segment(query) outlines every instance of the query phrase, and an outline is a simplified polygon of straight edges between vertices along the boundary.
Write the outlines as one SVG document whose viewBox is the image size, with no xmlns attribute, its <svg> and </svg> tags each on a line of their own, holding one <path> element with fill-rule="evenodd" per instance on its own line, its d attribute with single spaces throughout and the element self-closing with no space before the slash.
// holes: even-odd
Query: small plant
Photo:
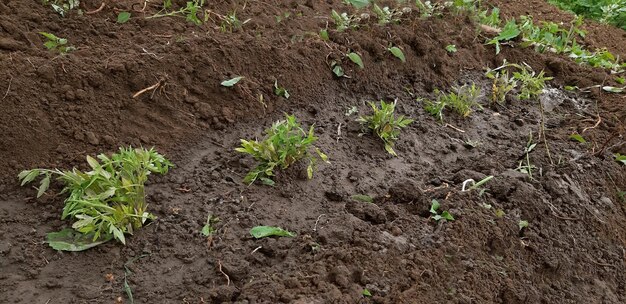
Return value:
<svg viewBox="0 0 626 304">
<path fill-rule="evenodd" d="M 278 121 L 265 131 L 266 136 L 262 141 L 241 139 L 241 147 L 234 149 L 238 152 L 249 154 L 261 163 L 244 177 L 244 182 L 250 184 L 259 178 L 264 184 L 272 185 L 275 183 L 270 179 L 274 174 L 275 168 L 285 169 L 297 161 L 303 159 L 308 160 L 307 174 L 309 179 L 312 178 L 315 161 L 315 157 L 308 151 L 313 147 L 321 160 L 328 162 L 328 157 L 317 148 L 312 145 L 318 138 L 314 136 L 314 127 L 311 126 L 308 133 L 303 130 L 293 115 L 286 115 L 286 120 Z"/>
<path fill-rule="evenodd" d="M 331 13 L 331 18 L 335 24 L 336 28 L 337 31 L 341 32 L 351 28 L 356 28 L 358 27 L 358 23 L 360 19 L 352 15 L 349 15 L 345 12 L 340 14 L 334 10 L 332 10 Z"/>
<path fill-rule="evenodd" d="M 491 101 L 500 104 L 504 104 L 506 100 L 506 96 L 513 90 L 517 87 L 517 82 L 514 77 L 511 77 L 508 70 L 506 68 L 510 66 L 505 60 L 503 65 L 497 68 L 493 69 L 489 69 L 486 73 L 486 77 L 493 80 L 492 85 L 492 90 Z"/>
<path fill-rule="evenodd" d="M 498 8 L 494 7 L 489 15 L 488 10 L 479 11 L 478 16 L 478 22 L 481 24 L 493 27 L 499 27 L 501 23 L 500 16 L 500 12 Z"/>
<path fill-rule="evenodd" d="M 367 195 L 360 194 L 356 194 L 351 196 L 351 199 L 361 202 L 368 203 L 373 203 L 374 201 L 374 200 L 371 196 Z"/>
<path fill-rule="evenodd" d="M 391 103 L 387 103 L 383 101 L 380 101 L 380 108 L 374 103 L 370 101 L 370 106 L 372 107 L 374 114 L 370 116 L 361 116 L 356 120 L 365 126 L 380 138 L 381 138 L 384 143 L 385 150 L 392 155 L 397 156 L 396 152 L 394 151 L 393 146 L 399 135 L 402 128 L 408 127 L 407 126 L 414 121 L 403 116 L 395 117 L 395 110 L 396 102 Z"/>
<path fill-rule="evenodd" d="M 67 39 L 58 37 L 53 34 L 45 32 L 41 32 L 38 34 L 40 34 L 46 38 L 46 43 L 45 41 L 44 45 L 48 50 L 57 51 L 62 54 L 65 54 L 71 51 L 75 50 L 75 47 L 68 45 L 68 43 Z"/>
<path fill-rule="evenodd" d="M 357 53 L 353 52 L 350 53 L 346 54 L 346 55 L 352 62 L 356 64 L 362 69 L 365 67 L 361 58 Z"/>
<path fill-rule="evenodd" d="M 79 0 L 43 0 L 43 4 L 46 5 L 50 5 L 53 9 L 56 12 L 63 17 L 67 15 L 69 11 L 75 9 L 75 8 L 79 8 L 80 2 Z"/>
<path fill-rule="evenodd" d="M 416 0 L 415 3 L 420 13 L 421 18 L 426 18 L 434 16 L 441 16 L 444 9 L 445 9 L 445 5 L 438 2 L 434 2 L 428 1 L 423 2 L 420 0 Z"/>
<path fill-rule="evenodd" d="M 501 42 L 510 40 L 515 38 L 520 35 L 521 32 L 515 21 L 516 20 L 512 20 L 507 23 L 499 34 L 499 35 L 488 41 L 487 44 L 494 44 L 496 49 L 496 54 L 500 54 L 500 48 Z"/>
<path fill-rule="evenodd" d="M 295 233 L 285 230 L 279 227 L 269 226 L 256 226 L 256 227 L 251 228 L 250 233 L 254 238 L 258 239 L 272 236 L 287 237 L 295 237 L 296 235 Z"/>
<path fill-rule="evenodd" d="M 448 53 L 456 53 L 457 51 L 457 49 L 455 45 L 451 44 L 452 45 L 447 45 L 445 48 Z"/>
<path fill-rule="evenodd" d="M 521 100 L 536 99 L 541 95 L 546 85 L 545 82 L 553 79 L 553 77 L 545 77 L 543 71 L 536 75 L 536 74 L 531 67 L 525 64 L 526 65 L 520 66 L 521 71 L 513 73 L 513 78 L 520 81 L 520 92 L 517 97 Z"/>
<path fill-rule="evenodd" d="M 365 297 L 372 297 L 372 296 L 371 292 L 367 289 L 363 289 L 362 294 Z"/>
<path fill-rule="evenodd" d="M 131 14 L 131 13 L 123 11 L 119 13 L 117 19 L 117 23 L 121 24 L 125 23 L 130 20 Z"/>
<path fill-rule="evenodd" d="M 622 155 L 619 153 L 618 153 L 614 155 L 614 157 L 617 162 L 621 162 L 623 164 L 621 165 L 626 165 L 626 155 Z"/>
<path fill-rule="evenodd" d="M 141 148 L 134 149 L 130 148 L 123 148 L 109 157 L 104 154 L 97 155 L 99 161 L 87 155 L 87 161 L 92 170 L 84 172 L 77 169 L 69 171 L 42 169 L 23 170 L 18 177 L 22 185 L 28 184 L 38 177 L 43 176 L 38 191 L 37 197 L 42 196 L 49 187 L 52 176 L 56 175 L 65 185 L 62 193 L 70 193 L 65 202 L 61 219 L 71 218 L 76 220 L 71 227 L 77 231 L 90 237 L 92 241 L 104 241 L 114 238 L 125 245 L 125 233 L 132 234 L 134 230 L 139 228 L 149 219 L 155 218 L 147 210 L 148 205 L 145 200 L 144 185 L 151 173 L 165 174 L 173 165 L 153 149 L 148 150 Z M 65 247 L 61 250 L 72 250 Z"/>
<path fill-rule="evenodd" d="M 394 47 L 389 47 L 387 50 L 393 54 L 396 58 L 400 59 L 403 63 L 407 61 L 403 52 L 400 48 L 393 46 Z"/>
<path fill-rule="evenodd" d="M 216 230 L 213 225 L 219 222 L 220 221 L 218 217 L 214 217 L 213 215 L 209 214 L 207 218 L 206 224 L 203 227 L 201 231 L 202 235 L 206 237 L 210 237 L 214 234 Z"/>
<path fill-rule="evenodd" d="M 195 24 L 199 25 L 203 23 L 198 14 L 203 12 L 202 7 L 205 3 L 205 0 L 194 0 L 186 2 L 186 6 L 179 9 L 179 10 L 167 12 L 172 6 L 171 0 L 163 0 L 163 9 L 156 14 L 152 16 L 146 17 L 146 19 L 165 17 L 172 16 L 177 17 L 185 17 L 186 20 Z M 205 14 L 204 20 L 205 22 L 208 16 L 205 12 Z"/>
<path fill-rule="evenodd" d="M 276 79 L 274 86 L 274 94 L 276 94 L 278 96 L 283 97 L 286 99 L 287 99 L 291 96 L 290 95 L 287 90 L 283 87 L 278 85 L 277 81 Z"/>
<path fill-rule="evenodd" d="M 220 27 L 221 31 L 224 32 L 233 32 L 240 29 L 251 20 L 250 18 L 243 21 L 240 20 L 237 16 L 236 11 L 231 12 L 225 16 L 219 16 L 222 21 Z"/>
<path fill-rule="evenodd" d="M 432 214 L 432 218 L 438 223 L 441 219 L 445 219 L 447 221 L 453 221 L 455 220 L 453 216 L 448 211 L 444 211 L 439 214 L 438 209 L 440 208 L 440 204 L 436 199 L 432 199 L 431 204 L 430 213 Z"/>
<path fill-rule="evenodd" d="M 482 108 L 477 101 L 480 94 L 480 90 L 473 82 L 472 85 L 464 85 L 460 87 L 453 88 L 452 92 L 445 94 L 438 90 L 434 90 L 437 97 L 436 101 L 424 100 L 425 110 L 430 114 L 442 122 L 443 122 L 443 111 L 448 107 L 461 116 L 466 117 L 470 115 L 475 107 Z"/>
<path fill-rule="evenodd" d="M 395 11 L 396 10 L 391 10 L 386 6 L 382 8 L 380 7 L 376 4 L 374 4 L 373 9 L 373 11 L 376 15 L 378 19 L 378 24 L 383 25 L 391 23 L 396 23 L 400 20 L 396 17 L 402 14 Z"/>
<path fill-rule="evenodd" d="M 530 154 L 535 148 L 537 144 L 533 142 L 533 138 L 532 131 L 529 135 L 529 140 L 524 150 L 524 159 L 520 160 L 518 167 L 515 170 L 528 175 L 530 179 L 533 179 L 533 172 L 536 168 L 536 166 L 532 165 L 531 161 L 530 160 Z"/>
<path fill-rule="evenodd" d="M 226 80 L 222 81 L 221 84 L 222 86 L 227 87 L 232 87 L 236 84 L 245 77 L 239 76 Z"/>
</svg>

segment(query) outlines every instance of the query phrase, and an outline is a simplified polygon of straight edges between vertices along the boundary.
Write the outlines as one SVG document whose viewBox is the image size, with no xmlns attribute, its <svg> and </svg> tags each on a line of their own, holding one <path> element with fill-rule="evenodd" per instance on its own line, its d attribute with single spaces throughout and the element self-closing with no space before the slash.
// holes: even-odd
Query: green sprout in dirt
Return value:
<svg viewBox="0 0 626 304">
<path fill-rule="evenodd" d="M 488 41 L 487 44 L 494 44 L 496 49 L 496 54 L 500 54 L 500 47 L 501 43 L 515 38 L 520 35 L 521 32 L 515 21 L 516 20 L 512 20 L 507 23 L 499 34 L 499 35 Z"/>
<path fill-rule="evenodd" d="M 395 111 L 396 101 L 388 103 L 380 100 L 380 109 L 375 103 L 371 102 L 370 105 L 372 107 L 374 114 L 370 116 L 361 116 L 356 120 L 361 123 L 379 137 L 384 143 L 385 150 L 392 155 L 397 156 L 396 152 L 394 151 L 393 146 L 399 135 L 402 128 L 408 127 L 407 126 L 414 121 L 403 116 L 395 117 Z"/>
<path fill-rule="evenodd" d="M 358 23 L 360 19 L 352 15 L 348 15 L 346 12 L 339 14 L 337 11 L 333 10 L 331 12 L 331 18 L 335 24 L 336 28 L 336 30 L 340 32 L 349 29 L 358 27 Z"/>
<path fill-rule="evenodd" d="M 103 153 L 97 156 L 99 161 L 87 155 L 87 162 L 92 170 L 83 172 L 75 168 L 71 171 L 36 169 L 22 171 L 18 177 L 22 185 L 28 184 L 39 176 L 43 176 L 38 191 L 37 197 L 42 196 L 49 187 L 52 176 L 57 176 L 65 185 L 62 193 L 68 193 L 61 219 L 71 218 L 76 220 L 71 227 L 83 234 L 90 236 L 93 241 L 113 238 L 125 244 L 125 233 L 132 234 L 134 230 L 139 228 L 149 219 L 155 218 L 147 210 L 148 205 L 145 200 L 144 185 L 151 173 L 165 174 L 173 165 L 153 149 L 147 150 L 143 148 L 130 148 L 123 148 L 109 157 Z"/>
<path fill-rule="evenodd" d="M 208 237 L 212 236 L 216 231 L 216 228 L 213 226 L 221 220 L 219 218 L 209 214 L 207 218 L 206 224 L 203 226 L 201 232 L 203 236 Z"/>
<path fill-rule="evenodd" d="M 77 0 L 43 0 L 43 4 L 46 5 L 50 5 L 53 9 L 56 12 L 63 17 L 65 17 L 68 13 L 71 10 L 79 7 L 81 1 Z"/>
<path fill-rule="evenodd" d="M 478 22 L 481 24 L 486 25 L 492 27 L 499 27 L 501 23 L 500 16 L 500 12 L 498 8 L 494 7 L 491 12 L 490 14 L 488 10 L 483 10 L 478 13 Z"/>
<path fill-rule="evenodd" d="M 152 16 L 146 17 L 146 19 L 165 17 L 172 16 L 185 17 L 186 20 L 200 26 L 204 21 L 197 15 L 202 12 L 202 7 L 205 3 L 205 0 L 195 0 L 186 2 L 186 6 L 174 11 L 170 11 L 172 4 L 171 0 L 164 0 L 163 5 L 163 9 L 156 14 Z M 205 20 L 207 15 L 205 14 Z"/>
<path fill-rule="evenodd" d="M 507 95 L 513 90 L 517 87 L 517 82 L 515 78 L 510 76 L 509 72 L 507 68 L 512 65 L 506 63 L 506 60 L 503 65 L 497 68 L 493 69 L 488 69 L 485 75 L 487 78 L 492 79 L 492 87 L 491 102 L 497 103 L 501 105 L 505 103 Z"/>
<path fill-rule="evenodd" d="M 247 19 L 243 21 L 240 20 L 237 16 L 237 15 L 236 11 L 231 12 L 225 16 L 218 15 L 218 16 L 221 20 L 220 28 L 222 32 L 229 32 L 231 33 L 235 31 L 240 30 L 243 26 L 244 25 L 248 23 L 251 19 Z"/>
<path fill-rule="evenodd" d="M 373 11 L 376 15 L 378 19 L 378 23 L 381 25 L 385 25 L 391 23 L 395 23 L 399 22 L 399 18 L 397 17 L 402 14 L 400 13 L 395 11 L 386 6 L 381 8 L 377 4 L 373 4 Z"/>
<path fill-rule="evenodd" d="M 44 45 L 48 50 L 57 51 L 62 54 L 65 54 L 76 49 L 75 47 L 68 45 L 68 40 L 64 38 L 57 37 L 56 35 L 49 33 L 45 32 L 41 32 L 38 34 L 40 34 L 46 38 L 46 43 L 45 41 Z"/>
<path fill-rule="evenodd" d="M 620 153 L 616 153 L 614 156 L 614 157 L 616 161 L 621 163 L 622 165 L 626 165 L 626 155 L 621 155 Z"/>
<path fill-rule="evenodd" d="M 308 133 L 304 131 L 293 115 L 286 115 L 286 120 L 277 121 L 269 128 L 265 131 L 266 136 L 262 141 L 241 139 L 241 147 L 234 149 L 238 152 L 249 154 L 261 163 L 244 177 L 244 183 L 252 184 L 255 180 L 260 179 L 264 184 L 273 185 L 274 183 L 271 179 L 276 168 L 285 169 L 296 162 L 302 159 L 308 160 L 307 175 L 309 179 L 312 178 L 316 157 L 309 151 L 312 147 L 321 160 L 328 162 L 328 157 L 312 144 L 319 139 L 314 136 L 314 127 L 311 126 Z"/>
<path fill-rule="evenodd" d="M 440 208 L 440 204 L 436 199 L 432 199 L 431 204 L 430 213 L 432 214 L 432 218 L 438 223 L 441 219 L 445 219 L 447 221 L 453 221 L 455 220 L 453 216 L 447 211 L 443 211 L 439 214 L 438 209 Z"/>
<path fill-rule="evenodd" d="M 290 95 L 287 90 L 283 87 L 278 85 L 277 79 L 274 84 L 274 93 L 278 96 L 283 97 L 286 99 L 287 99 L 291 96 Z"/>
<path fill-rule="evenodd" d="M 457 51 L 456 45 L 450 44 L 449 46 L 448 44 L 445 48 L 448 53 L 456 53 Z"/>
<path fill-rule="evenodd" d="M 546 81 L 552 80 L 553 77 L 544 77 L 544 71 L 542 71 L 537 75 L 530 66 L 525 64 L 522 66 L 516 65 L 520 68 L 520 72 L 513 72 L 513 78 L 520 82 L 520 92 L 517 97 L 521 100 L 536 99 L 541 95 L 546 85 Z"/>
<path fill-rule="evenodd" d="M 415 3 L 420 13 L 421 18 L 426 18 L 434 16 L 438 16 L 436 17 L 442 16 L 442 13 L 445 8 L 445 5 L 438 2 L 427 1 L 423 2 L 420 0 L 416 0 Z"/>
<path fill-rule="evenodd" d="M 529 135 L 529 140 L 524 150 L 524 157 L 523 159 L 519 161 L 519 165 L 518 166 L 515 170 L 528 175 L 528 176 L 532 181 L 533 177 L 533 172 L 536 168 L 536 166 L 532 165 L 531 161 L 530 160 L 530 154 L 535 148 L 537 144 L 538 143 L 533 143 L 533 138 L 532 131 Z"/>
<path fill-rule="evenodd" d="M 480 89 L 473 83 L 470 85 L 465 85 L 453 88 L 452 91 L 446 94 L 436 89 L 434 93 L 438 96 L 435 101 L 419 99 L 424 102 L 425 110 L 430 114 L 443 123 L 443 111 L 447 108 L 449 108 L 463 117 L 468 117 L 476 107 L 482 108 L 478 102 L 478 98 L 480 94 Z"/>
</svg>

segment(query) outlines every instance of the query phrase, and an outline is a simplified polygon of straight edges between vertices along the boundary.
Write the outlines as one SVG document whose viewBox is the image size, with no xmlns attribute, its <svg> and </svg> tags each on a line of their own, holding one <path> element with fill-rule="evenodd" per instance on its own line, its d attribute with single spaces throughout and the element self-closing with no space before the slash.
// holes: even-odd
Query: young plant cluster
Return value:
<svg viewBox="0 0 626 304">
<path fill-rule="evenodd" d="M 46 40 L 43 45 L 49 50 L 58 52 L 61 54 L 65 54 L 76 49 L 76 48 L 68 44 L 68 40 L 64 38 L 57 37 L 57 36 L 51 33 L 43 32 L 38 33 L 43 36 Z"/>
<path fill-rule="evenodd" d="M 361 116 L 356 120 L 375 134 L 383 141 L 385 150 L 392 155 L 397 156 L 396 152 L 394 151 L 393 146 L 399 135 L 401 129 L 406 127 L 414 121 L 403 116 L 395 117 L 395 110 L 396 102 L 391 103 L 387 103 L 383 101 L 380 101 L 380 109 L 373 101 L 370 105 L 373 111 L 373 115 L 369 116 Z"/>
<path fill-rule="evenodd" d="M 555 4 L 562 9 L 571 11 L 578 15 L 584 16 L 590 18 L 606 23 L 611 24 L 626 30 L 626 0 L 596 0 L 592 1 L 586 0 L 549 0 L 550 3 Z"/>
<path fill-rule="evenodd" d="M 72 10 L 79 7 L 81 1 L 77 0 L 43 0 L 43 4 L 46 5 L 50 5 L 55 12 L 56 12 L 63 17 L 67 16 L 68 12 Z"/>
<path fill-rule="evenodd" d="M 113 238 L 125 244 L 125 233 L 131 234 L 148 220 L 155 218 L 147 210 L 148 205 L 145 200 L 144 185 L 151 173 L 165 174 L 173 165 L 153 149 L 148 150 L 141 148 L 130 148 L 120 148 L 120 151 L 109 156 L 102 154 L 98 155 L 96 159 L 87 155 L 87 162 L 91 169 L 87 171 L 82 171 L 75 168 L 70 171 L 62 171 L 58 169 L 35 169 L 23 171 L 18 176 L 22 185 L 30 183 L 38 177 L 42 177 L 38 191 L 37 197 L 42 196 L 48 189 L 53 175 L 65 185 L 61 193 L 69 193 L 63 209 L 62 219 L 70 218 L 76 220 L 71 227 L 77 231 L 90 237 L 92 241 L 107 240 Z"/>
<path fill-rule="evenodd" d="M 521 100 L 537 99 L 543 92 L 546 85 L 546 81 L 552 80 L 552 77 L 546 77 L 544 70 L 537 74 L 531 67 L 526 64 L 521 65 L 508 63 L 505 61 L 503 65 L 494 69 L 488 69 L 485 76 L 493 80 L 491 98 L 493 103 L 504 104 L 506 100 L 506 96 L 512 91 L 519 88 L 519 92 L 517 98 Z M 509 68 L 516 69 L 511 77 L 509 73 Z"/>
<path fill-rule="evenodd" d="M 480 89 L 473 83 L 470 85 L 465 85 L 453 88 L 451 92 L 445 93 L 435 89 L 436 100 L 428 100 L 422 99 L 426 111 L 441 122 L 445 119 L 443 117 L 445 108 L 450 108 L 450 109 L 463 117 L 468 117 L 475 108 L 482 108 L 478 101 L 480 94 Z"/>
<path fill-rule="evenodd" d="M 307 174 L 309 179 L 312 178 L 316 157 L 310 150 L 314 149 L 318 157 L 323 161 L 328 162 L 328 157 L 312 144 L 318 139 L 314 134 L 314 126 L 310 127 L 308 132 L 304 131 L 293 115 L 286 115 L 286 120 L 277 121 L 269 128 L 265 132 L 266 136 L 262 141 L 241 139 L 241 147 L 237 148 L 236 151 L 250 155 L 259 162 L 258 166 L 247 174 L 243 181 L 250 184 L 259 179 L 264 183 L 270 185 L 275 183 L 270 179 L 275 175 L 274 170 L 278 168 L 285 169 L 301 159 L 308 160 Z"/>
</svg>

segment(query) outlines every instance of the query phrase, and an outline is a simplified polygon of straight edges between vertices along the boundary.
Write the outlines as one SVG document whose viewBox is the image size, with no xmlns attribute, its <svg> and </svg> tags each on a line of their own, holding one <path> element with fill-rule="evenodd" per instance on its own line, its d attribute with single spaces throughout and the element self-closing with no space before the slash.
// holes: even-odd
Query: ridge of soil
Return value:
<svg viewBox="0 0 626 304">
<path fill-rule="evenodd" d="M 563 85 L 616 84 L 608 72 L 575 64 L 562 56 L 536 53 L 529 49 L 505 47 L 498 57 L 477 33 L 468 17 L 451 15 L 423 20 L 412 14 L 399 25 L 377 26 L 374 19 L 358 30 L 330 34 L 330 42 L 317 39 L 319 29 L 326 26 L 331 9 L 349 10 L 338 1 L 271 2 L 249 1 L 237 17 L 252 20 L 235 33 L 221 33 L 213 23 L 199 27 L 176 18 L 137 19 L 118 25 L 113 7 L 130 11 L 133 1 L 117 1 L 96 14 L 63 18 L 35 2 L 5 0 L 0 3 L 0 96 L 0 194 L 0 303 L 110 303 L 126 296 L 123 288 L 126 279 L 137 303 L 611 303 L 626 303 L 626 209 L 617 192 L 626 190 L 625 169 L 612 159 L 612 153 L 625 153 L 626 98 L 596 89 L 583 96 L 558 90 Z M 54 191 L 37 200 L 32 189 L 17 187 L 15 175 L 24 168 L 82 166 L 85 155 L 114 150 L 121 145 L 154 146 L 178 166 L 165 177 L 151 176 L 147 200 L 158 219 L 129 237 L 127 247 L 112 242 L 81 253 L 56 252 L 43 243 L 46 233 L 70 225 L 59 219 L 63 198 Z M 537 141 L 542 117 L 537 104 L 512 100 L 503 107 L 487 106 L 464 120 L 450 113 L 442 125 L 425 113 L 416 97 L 432 97 L 432 91 L 474 81 L 487 93 L 491 85 L 483 76 L 483 67 L 497 67 L 505 58 L 510 62 L 525 62 L 555 78 L 543 98 L 547 141 L 539 141 L 530 159 L 538 168 L 532 180 L 517 170 L 531 131 Z M 284 113 L 295 114 L 304 126 L 316 125 L 317 146 L 328 154 L 332 164 L 319 164 L 312 180 L 303 179 L 302 168 L 293 167 L 277 175 L 275 187 L 242 184 L 241 179 L 255 162 L 233 151 L 240 138 L 254 138 Z M 355 105 L 361 113 L 367 113 L 367 100 L 398 100 L 398 111 L 414 119 L 395 146 L 400 157 L 391 158 L 373 136 L 359 136 L 362 128 L 346 112 Z M 530 13 L 538 20 L 569 22 L 572 16 L 539 0 L 488 2 L 501 8 L 504 18 Z M 588 47 L 605 47 L 626 59 L 625 31 L 586 21 Z M 78 50 L 60 57 L 41 48 L 40 30 L 67 38 Z M 276 225 L 298 233 L 296 238 L 252 239 L 248 230 L 255 225 Z M 436 223 L 429 215 L 431 199 L 437 199 L 457 220 Z M 485 186 L 486 193 L 459 191 L 465 179 L 479 180 L 492 174 L 496 177 Z M 220 218 L 215 236 L 209 241 L 198 233 L 210 213 Z M 244 3 L 220 1 L 208 4 L 208 8 L 223 15 Z M 342 55 L 352 50 L 361 54 L 367 68 L 360 70 Z M 350 78 L 335 79 L 328 65 L 332 60 L 340 63 Z M 403 64 L 384 50 L 391 44 L 403 49 L 408 61 Z M 238 75 L 246 78 L 232 88 L 221 87 L 219 82 Z M 273 95 L 274 81 L 289 90 L 289 100 Z M 568 139 L 572 133 L 581 133 L 590 142 L 585 146 Z M 158 82 L 166 85 L 132 99 L 135 93 Z M 352 200 L 354 193 L 373 196 L 374 204 Z M 81 1 L 88 12 L 100 6 L 100 1 Z M 447 44 L 455 44 L 459 52 L 450 54 L 444 50 Z M 278 24 L 274 17 L 288 11 L 292 14 Z M 529 228 L 519 229 L 521 219 L 529 222 Z M 466 145 L 467 140 L 479 141 L 477 148 Z M 149 4 L 147 16 L 159 9 Z M 361 295 L 367 288 L 373 297 Z"/>
</svg>

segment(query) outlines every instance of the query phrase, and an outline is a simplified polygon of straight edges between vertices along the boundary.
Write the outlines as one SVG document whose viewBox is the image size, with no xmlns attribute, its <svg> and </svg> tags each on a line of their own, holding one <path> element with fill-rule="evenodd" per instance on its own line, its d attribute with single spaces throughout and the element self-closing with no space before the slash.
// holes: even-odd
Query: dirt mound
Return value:
<svg viewBox="0 0 626 304">
<path fill-rule="evenodd" d="M 625 203 L 618 193 L 626 190 L 625 169 L 612 159 L 612 153 L 624 153 L 625 98 L 596 89 L 584 95 L 559 91 L 562 85 L 590 86 L 615 81 L 608 72 L 575 64 L 563 56 L 506 46 L 498 57 L 467 16 L 446 14 L 442 17 L 422 19 L 417 12 L 405 13 L 401 23 L 379 26 L 372 17 L 357 30 L 331 33 L 328 41 L 319 38 L 319 30 L 327 26 L 331 10 L 352 10 L 338 1 L 211 2 L 206 5 L 214 14 L 206 24 L 197 27 L 181 18 L 140 18 L 156 13 L 160 7 L 152 2 L 114 1 L 95 13 L 61 18 L 49 8 L 33 2 L 10 0 L 0 3 L 0 158 L 6 160 L 0 164 L 0 302 L 110 303 L 121 297 L 128 302 L 124 286 L 130 286 L 136 303 L 293 303 L 532 303 L 625 302 Z M 25 168 L 83 166 L 84 155 L 116 150 L 121 145 L 153 146 L 170 157 L 177 167 L 165 177 L 151 178 L 147 200 L 158 219 L 129 238 L 127 247 L 112 242 L 78 254 L 55 252 L 42 242 L 46 232 L 58 230 L 70 224 L 59 219 L 63 198 L 51 192 L 36 200 L 32 189 L 18 188 L 16 174 Z M 255 163 L 234 151 L 240 138 L 254 138 L 285 112 L 295 114 L 304 126 L 315 125 L 319 147 L 330 156 L 331 164 L 320 164 L 313 180 L 302 179 L 297 167 L 277 177 L 277 187 L 245 185 L 240 180 Z M 505 106 L 489 106 L 486 95 L 491 85 L 483 75 L 483 68 L 499 66 L 503 61 L 525 62 L 555 78 L 544 98 L 547 140 L 537 141 L 542 119 L 537 103 L 516 101 Z M 398 111 L 414 119 L 395 146 L 400 157 L 390 158 L 377 139 L 362 133 L 351 108 L 367 114 L 366 101 L 398 99 Z M 426 113 L 416 97 L 431 97 L 434 90 L 472 81 L 482 88 L 484 109 L 465 119 L 449 115 L 443 125 Z M 540 1 L 493 1 L 507 18 L 531 13 L 538 20 L 569 22 L 572 16 Z M 590 21 L 585 43 L 626 57 L 624 31 Z M 42 48 L 41 30 L 65 38 L 78 49 L 62 57 Z M 248 230 L 255 225 L 277 225 L 298 233 L 295 238 L 253 239 Z M 537 170 L 533 179 L 516 170 L 523 159 L 530 133 L 538 144 L 530 157 Z M 219 17 L 235 10 L 240 21 L 251 19 L 239 30 L 221 32 Z M 219 217 L 216 235 L 207 241 L 199 232 L 209 214 Z M 429 210 L 433 198 L 456 220 L 435 222 Z M 491 175 L 496 176 L 480 190 L 460 191 L 466 179 L 479 180 Z M 344 56 L 349 52 L 359 52 L 366 67 L 362 70 Z M 391 45 L 401 47 L 407 59 L 403 64 L 386 50 Z M 117 11 L 133 11 L 128 23 L 116 24 Z M 236 76 L 245 77 L 235 87 L 224 87 L 219 83 Z M 331 71 L 331 62 L 341 65 L 347 77 L 337 78 Z M 275 82 L 289 91 L 290 99 L 274 95 Z M 83 11 L 92 12 L 102 3 L 82 0 Z M 573 133 L 581 133 L 589 143 L 583 145 L 568 138 Z M 371 196 L 373 204 L 353 199 L 354 194 Z M 453 43 L 459 51 L 451 53 L 444 48 Z"/>
</svg>

